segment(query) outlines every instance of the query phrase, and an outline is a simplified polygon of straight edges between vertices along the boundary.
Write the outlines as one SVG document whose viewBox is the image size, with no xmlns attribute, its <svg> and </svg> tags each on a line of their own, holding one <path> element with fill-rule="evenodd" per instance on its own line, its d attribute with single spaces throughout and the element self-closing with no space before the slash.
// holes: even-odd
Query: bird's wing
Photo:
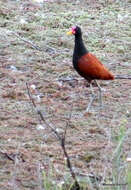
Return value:
<svg viewBox="0 0 131 190">
<path fill-rule="evenodd" d="M 89 53 L 87 53 L 87 54 L 81 57 L 78 62 L 78 68 L 81 73 L 82 76 L 83 74 L 83 77 L 93 79 L 95 79 L 110 80 L 115 78 L 113 76 L 108 70 L 93 54 Z"/>
</svg>

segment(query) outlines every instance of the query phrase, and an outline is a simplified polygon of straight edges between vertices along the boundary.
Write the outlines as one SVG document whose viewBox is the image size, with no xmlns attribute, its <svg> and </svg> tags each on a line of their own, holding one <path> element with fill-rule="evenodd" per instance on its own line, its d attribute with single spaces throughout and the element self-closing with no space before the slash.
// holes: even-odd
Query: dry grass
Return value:
<svg viewBox="0 0 131 190">
<path fill-rule="evenodd" d="M 51 173 L 54 184 L 60 184 L 69 175 L 65 165 L 64 157 L 59 143 L 50 131 L 43 125 L 44 129 L 40 129 L 40 120 L 33 109 L 28 97 L 25 83 L 28 82 L 36 86 L 37 90 L 31 90 L 38 106 L 43 112 L 48 121 L 60 131 L 64 130 L 65 125 L 70 113 L 72 103 L 73 109 L 70 125 L 67 136 L 67 149 L 76 173 L 81 180 L 87 180 L 86 176 L 92 173 L 96 176 L 101 177 L 108 183 L 113 182 L 120 182 L 125 183 L 126 158 L 130 151 L 131 143 L 131 134 L 129 129 L 131 124 L 131 82 L 128 80 L 117 80 L 109 82 L 101 82 L 106 91 L 104 93 L 104 102 L 105 106 L 101 112 L 96 111 L 88 115 L 83 115 L 85 109 L 88 103 L 90 95 L 90 89 L 85 87 L 85 80 L 80 80 L 78 82 L 59 82 L 57 79 L 71 77 L 80 78 L 72 67 L 73 38 L 66 36 L 66 31 L 73 25 L 79 25 L 82 27 L 85 42 L 89 50 L 102 60 L 105 65 L 112 70 L 114 74 L 123 74 L 127 75 L 131 74 L 129 43 L 130 35 L 130 27 L 129 23 L 130 19 L 129 8 L 130 1 L 117 1 L 113 0 L 103 1 L 76 1 L 44 1 L 42 5 L 34 1 L 0 1 L 0 67 L 1 71 L 0 76 L 1 83 L 0 88 L 0 105 L 1 109 L 0 122 L 0 143 L 1 147 L 0 158 L 0 190 L 7 190 L 20 189 L 22 190 L 43 189 L 44 180 L 43 173 L 47 174 Z M 16 33 L 40 47 L 43 51 L 34 50 L 31 45 L 18 38 L 14 33 Z M 113 187 L 112 190 L 122 190 L 123 187 Z M 100 186 L 100 189 L 107 190 L 111 188 Z M 95 101 L 94 105 L 96 109 L 99 103 Z M 38 95 L 42 98 L 38 102 Z M 117 147 L 121 141 L 123 145 Z M 83 178 L 79 175 L 84 174 Z M 123 134 L 120 129 L 123 129 Z"/>
</svg>

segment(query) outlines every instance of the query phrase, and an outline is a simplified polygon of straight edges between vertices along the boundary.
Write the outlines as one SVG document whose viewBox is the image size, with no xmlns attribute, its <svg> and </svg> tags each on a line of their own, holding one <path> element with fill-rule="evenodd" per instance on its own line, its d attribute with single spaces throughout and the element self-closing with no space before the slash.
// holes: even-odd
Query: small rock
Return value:
<svg viewBox="0 0 131 190">
<path fill-rule="evenodd" d="M 36 128 L 38 129 L 36 130 L 42 130 L 46 128 L 43 126 L 44 125 L 38 124 Z"/>
</svg>

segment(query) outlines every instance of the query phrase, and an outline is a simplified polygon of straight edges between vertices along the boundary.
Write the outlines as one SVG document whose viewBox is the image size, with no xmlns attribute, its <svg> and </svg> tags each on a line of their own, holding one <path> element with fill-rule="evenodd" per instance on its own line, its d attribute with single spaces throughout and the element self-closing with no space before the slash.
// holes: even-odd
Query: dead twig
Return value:
<svg viewBox="0 0 131 190">
<path fill-rule="evenodd" d="M 116 74 L 115 79 L 131 79 L 131 76 L 129 75 L 126 76 L 122 75 L 117 75 Z"/>
<path fill-rule="evenodd" d="M 114 184 L 108 184 L 104 183 L 101 185 L 106 186 L 124 186 L 129 185 L 127 183 L 119 184 L 120 183 L 116 184 L 118 183 Z"/>
<path fill-rule="evenodd" d="M 11 32 L 11 33 L 21 40 L 24 41 L 24 42 L 29 44 L 30 46 L 31 44 L 31 47 L 37 50 L 41 51 L 43 50 L 32 42 L 26 39 L 21 37 L 21 36 L 14 32 Z"/>
<path fill-rule="evenodd" d="M 75 190 L 79 190 L 80 188 L 79 184 L 76 178 L 76 175 L 73 170 L 69 155 L 68 154 L 66 150 L 65 144 L 65 140 L 67 129 L 68 128 L 72 113 L 72 109 L 69 117 L 69 118 L 66 124 L 65 130 L 63 136 L 61 137 L 57 131 L 46 121 L 41 111 L 37 109 L 37 107 L 30 93 L 29 86 L 28 88 L 28 83 L 26 83 L 27 90 L 29 98 L 33 105 L 36 110 L 37 114 L 39 115 L 41 119 L 44 123 L 55 135 L 59 141 L 61 145 L 61 147 L 63 151 L 65 157 L 67 161 L 67 167 L 69 168 L 70 172 L 71 175 L 75 183 L 74 182 Z"/>
<path fill-rule="evenodd" d="M 22 41 L 28 44 L 34 49 L 38 50 L 39 51 L 51 52 L 56 53 L 56 50 L 54 48 L 50 47 L 47 46 L 45 49 L 43 49 L 33 43 L 33 42 L 22 37 L 18 34 L 12 31 L 11 30 L 11 34 L 12 34 Z M 57 51 L 58 51 L 58 50 L 57 49 Z"/>
</svg>

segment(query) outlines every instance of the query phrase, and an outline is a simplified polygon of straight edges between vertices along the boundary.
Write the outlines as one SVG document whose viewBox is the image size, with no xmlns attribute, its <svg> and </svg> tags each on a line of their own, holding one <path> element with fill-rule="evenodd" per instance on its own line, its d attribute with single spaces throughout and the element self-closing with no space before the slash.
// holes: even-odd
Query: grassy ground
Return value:
<svg viewBox="0 0 131 190">
<path fill-rule="evenodd" d="M 69 77 L 80 78 L 72 67 L 72 54 L 74 43 L 73 37 L 66 36 L 66 33 L 72 25 L 79 25 L 82 27 L 84 40 L 89 51 L 93 53 L 115 74 L 131 75 L 130 56 L 130 45 L 129 41 L 131 36 L 129 22 L 131 18 L 129 7 L 131 0 L 125 0 L 117 1 L 113 0 L 65 1 L 44 1 L 41 4 L 36 1 L 12 1 L 8 0 L 4 1 L 0 1 L 0 79 L 1 83 L 0 88 L 0 144 L 1 148 L 0 155 L 0 190 L 11 190 L 15 189 L 26 190 L 41 190 L 45 188 L 43 186 L 48 180 L 44 177 L 46 173 L 58 189 L 64 180 L 68 181 L 69 173 L 66 166 L 61 148 L 55 137 L 43 124 L 41 130 L 41 121 L 33 109 L 29 100 L 25 83 L 36 86 L 36 90 L 32 89 L 32 93 L 37 105 L 42 111 L 47 120 L 62 134 L 71 111 L 72 115 L 67 133 L 66 142 L 66 146 L 72 162 L 75 171 L 79 179 L 87 182 L 88 175 L 93 175 L 102 178 L 102 182 L 97 185 L 100 190 L 122 190 L 128 188 L 121 186 L 106 187 L 101 185 L 103 183 L 126 183 L 127 169 L 126 157 L 129 155 L 131 144 L 131 133 L 130 129 L 131 123 L 131 81 L 127 80 L 116 80 L 108 82 L 101 82 L 102 87 L 106 90 L 103 96 L 104 106 L 101 112 L 98 110 L 93 111 L 89 114 L 83 114 L 90 99 L 90 89 L 86 87 L 84 79 L 71 82 L 61 82 L 57 79 L 64 79 Z M 16 36 L 16 34 L 40 47 L 42 51 L 33 49 L 31 45 Z M 95 109 L 100 105 L 96 100 L 94 106 Z M 97 94 L 97 87 L 94 88 Z"/>
</svg>

